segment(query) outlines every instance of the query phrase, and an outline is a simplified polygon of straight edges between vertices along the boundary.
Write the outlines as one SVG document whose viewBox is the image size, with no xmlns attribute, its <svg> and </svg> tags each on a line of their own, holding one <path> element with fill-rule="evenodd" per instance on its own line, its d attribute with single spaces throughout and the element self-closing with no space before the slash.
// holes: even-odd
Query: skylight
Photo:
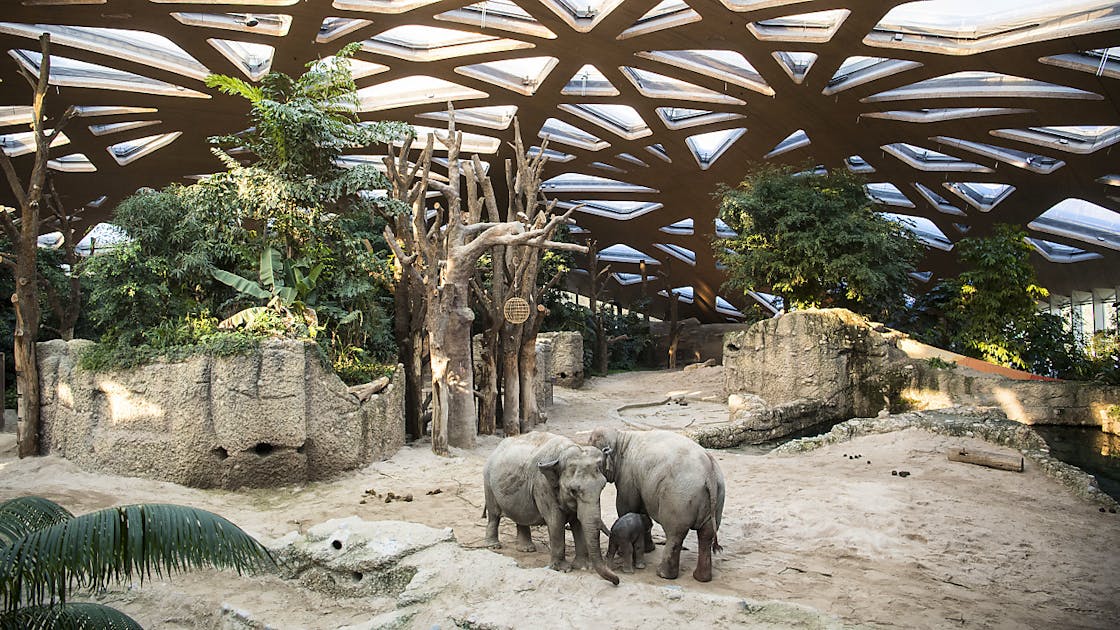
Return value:
<svg viewBox="0 0 1120 630">
<path fill-rule="evenodd" d="M 768 153 L 764 157 L 768 159 L 797 149 L 809 145 L 811 141 L 804 130 L 798 129 L 785 138 Z"/>
<path fill-rule="evenodd" d="M 1069 198 L 1055 205 L 1027 225 L 1031 229 L 1088 242 L 1120 251 L 1120 214 L 1085 200 L 1074 198 Z"/>
<path fill-rule="evenodd" d="M 573 201 L 560 201 L 557 206 L 564 209 L 575 208 L 579 212 L 616 219 L 626 220 L 635 218 L 663 208 L 662 204 L 657 202 L 643 201 L 586 200 L 577 200 Z"/>
<path fill-rule="evenodd" d="M 672 99 L 725 104 L 744 105 L 745 103 L 739 99 L 671 77 L 631 67 L 620 67 L 624 75 L 638 90 L 644 97 L 658 99 Z"/>
<path fill-rule="evenodd" d="M 851 12 L 845 8 L 786 16 L 758 21 L 748 24 L 748 30 L 760 41 L 778 41 L 822 43 L 829 41 Z"/>
<path fill-rule="evenodd" d="M 656 265 L 660 264 L 656 258 L 636 249 L 624 244 L 616 244 L 600 250 L 599 251 L 597 257 L 600 261 L 611 262 L 638 263 L 645 261 L 647 265 Z"/>
<path fill-rule="evenodd" d="M 911 231 L 920 240 L 927 245 L 947 252 L 953 248 L 953 244 L 935 224 L 929 219 L 922 217 L 884 212 L 880 214 L 886 218 L 902 225 Z"/>
<path fill-rule="evenodd" d="M 686 138 L 686 143 L 701 169 L 707 169 L 726 152 L 728 148 L 746 132 L 746 128 L 735 128 L 693 135 Z"/>
<path fill-rule="evenodd" d="M 414 105 L 444 105 L 449 101 L 468 100 L 486 98 L 487 93 L 434 77 L 417 75 L 390 81 L 358 90 L 359 111 L 368 112 L 379 111 Z"/>
<path fill-rule="evenodd" d="M 361 48 L 367 52 L 391 56 L 409 61 L 428 62 L 469 55 L 477 55 L 531 48 L 533 44 L 494 36 L 421 25 L 405 25 L 390 29 L 364 42 Z"/>
<path fill-rule="evenodd" d="M 1092 92 L 1031 79 L 985 71 L 963 71 L 929 79 L 864 98 L 860 102 L 866 103 L 904 100 L 982 97 L 1031 98 L 1051 98 L 1101 100 L 1101 96 Z"/>
<path fill-rule="evenodd" d="M 559 61 L 554 57 L 525 57 L 459 67 L 455 69 L 457 73 L 472 77 L 513 91 L 531 97 Z"/>
<path fill-rule="evenodd" d="M 627 140 L 634 140 L 651 135 L 652 131 L 634 108 L 627 105 L 603 104 L 561 104 L 559 108 L 620 136 Z"/>
<path fill-rule="evenodd" d="M 108 152 L 120 166 L 125 166 L 168 145 L 181 136 L 183 132 L 175 132 L 148 136 L 111 145 L 107 147 Z"/>
<path fill-rule="evenodd" d="M 594 65 L 584 65 L 569 81 L 562 90 L 562 95 L 585 96 L 616 96 L 621 94 L 608 79 Z"/>
<path fill-rule="evenodd" d="M 725 50 L 682 50 L 672 51 L 658 51 L 638 52 L 635 56 L 660 62 L 678 68 L 693 72 L 759 92 L 772 97 L 775 93 L 749 61 L 741 53 Z"/>
<path fill-rule="evenodd" d="M 602 177 L 572 172 L 574 173 L 564 173 L 551 178 L 542 183 L 542 189 L 546 194 L 580 192 L 611 192 L 648 193 L 659 192 L 654 189 L 639 185 Z"/>
<path fill-rule="evenodd" d="M 209 99 L 209 95 L 191 89 L 108 67 L 51 54 L 49 84 L 60 86 L 126 91 L 171 96 Z M 40 52 L 28 50 L 13 50 L 9 53 L 33 74 L 38 74 L 42 56 Z"/>
<path fill-rule="evenodd" d="M 550 143 L 555 142 L 593 151 L 597 151 L 610 147 L 609 143 L 594 135 L 564 121 L 550 117 L 545 122 L 540 132 L 539 137 L 548 139 Z"/>
</svg>

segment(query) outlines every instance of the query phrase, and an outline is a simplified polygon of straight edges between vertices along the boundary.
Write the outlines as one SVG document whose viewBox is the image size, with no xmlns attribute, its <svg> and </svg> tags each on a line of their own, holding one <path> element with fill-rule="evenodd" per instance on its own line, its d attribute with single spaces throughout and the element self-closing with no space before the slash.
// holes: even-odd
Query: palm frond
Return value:
<svg viewBox="0 0 1120 630">
<path fill-rule="evenodd" d="M 124 613 L 110 607 L 92 603 L 68 603 L 45 606 L 31 606 L 0 614 L 0 629 L 39 630 L 144 630 L 137 622 Z"/>
<path fill-rule="evenodd" d="M 207 87 L 217 88 L 221 92 L 229 95 L 240 96 L 255 104 L 263 98 L 263 94 L 261 89 L 238 78 L 225 75 L 215 74 L 209 74 L 204 81 Z"/>
<path fill-rule="evenodd" d="M 73 515 L 69 511 L 57 504 L 45 498 L 34 496 L 28 496 L 12 499 L 0 504 L 0 545 L 6 545 L 19 538 L 33 531 L 72 519 Z"/>
<path fill-rule="evenodd" d="M 235 525 L 222 517 L 206 511 L 183 506 L 159 504 L 146 504 L 111 508 L 88 514 L 29 533 L 0 550 L 0 595 L 8 611 L 23 603 L 37 605 L 57 599 L 63 603 L 73 588 L 99 589 L 111 582 L 177 573 L 205 566 L 234 569 L 239 572 L 275 567 L 272 557 L 262 545 Z"/>
</svg>

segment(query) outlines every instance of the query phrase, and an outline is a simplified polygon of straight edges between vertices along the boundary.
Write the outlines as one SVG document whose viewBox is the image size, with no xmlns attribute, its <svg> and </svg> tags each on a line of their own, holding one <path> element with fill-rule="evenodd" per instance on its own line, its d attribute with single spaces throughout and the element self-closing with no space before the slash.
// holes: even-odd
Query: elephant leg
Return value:
<svg viewBox="0 0 1120 630">
<path fill-rule="evenodd" d="M 559 518 L 555 518 L 546 520 L 549 535 L 550 555 L 550 563 L 549 568 L 563 572 L 567 572 L 571 570 L 571 565 L 565 558 L 565 522 Z"/>
<path fill-rule="evenodd" d="M 517 525 L 517 550 L 524 552 L 536 552 L 536 547 L 531 538 L 531 530 L 529 526 L 521 525 Z"/>
<path fill-rule="evenodd" d="M 491 490 L 487 487 L 485 490 L 485 510 L 488 518 L 487 527 L 487 531 L 484 543 L 487 548 L 498 549 L 502 547 L 498 537 L 499 526 L 501 517 L 501 512 L 494 498 Z"/>
<path fill-rule="evenodd" d="M 622 571 L 625 573 L 630 574 L 634 572 L 634 565 L 633 561 L 635 548 L 631 541 L 625 540 L 620 543 L 619 548 L 622 561 Z"/>
<path fill-rule="evenodd" d="M 712 551 L 715 538 L 715 529 L 710 519 L 702 528 L 697 531 L 699 544 L 698 557 L 697 565 L 693 575 L 694 579 L 701 582 L 709 582 L 712 578 Z"/>
<path fill-rule="evenodd" d="M 584 535 L 583 527 L 578 518 L 573 518 L 569 523 L 573 535 L 575 550 L 575 556 L 571 566 L 575 569 L 584 569 L 590 567 L 589 553 Z"/>
<path fill-rule="evenodd" d="M 632 547 L 633 566 L 638 569 L 643 569 L 647 566 L 644 560 L 644 541 L 639 539 L 635 541 Z"/>
<path fill-rule="evenodd" d="M 655 551 L 655 546 L 652 537 L 652 520 L 649 520 L 649 526 L 643 528 L 642 544 L 644 548 L 644 552 L 649 553 Z"/>
<path fill-rule="evenodd" d="M 668 527 L 663 523 L 662 525 L 665 530 L 666 536 L 666 542 L 661 561 L 657 570 L 658 576 L 667 579 L 676 579 L 679 574 L 679 568 L 680 554 L 683 544 L 684 539 L 689 530 L 687 528 L 681 529 L 672 527 Z"/>
</svg>

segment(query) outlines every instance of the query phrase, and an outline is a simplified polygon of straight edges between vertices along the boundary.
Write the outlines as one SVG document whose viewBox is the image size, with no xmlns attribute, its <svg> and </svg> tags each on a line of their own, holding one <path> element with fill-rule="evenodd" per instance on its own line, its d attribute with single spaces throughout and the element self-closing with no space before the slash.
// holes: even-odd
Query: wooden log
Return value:
<svg viewBox="0 0 1120 630">
<path fill-rule="evenodd" d="M 975 450 L 962 447 L 947 450 L 948 460 L 967 463 L 1004 470 L 1023 472 L 1024 468 L 1024 460 L 1022 456 L 1005 454 L 989 451 Z"/>
</svg>

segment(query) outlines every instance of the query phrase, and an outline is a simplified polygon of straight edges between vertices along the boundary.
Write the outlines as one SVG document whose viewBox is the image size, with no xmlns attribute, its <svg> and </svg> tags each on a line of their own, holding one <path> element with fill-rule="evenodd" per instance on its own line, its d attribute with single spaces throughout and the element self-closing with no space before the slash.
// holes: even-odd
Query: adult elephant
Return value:
<svg viewBox="0 0 1120 630">
<path fill-rule="evenodd" d="M 533 432 L 504 439 L 488 459 L 483 471 L 485 499 L 484 515 L 488 516 L 486 544 L 493 548 L 499 547 L 498 530 L 501 517 L 506 516 L 516 523 L 519 550 L 536 551 L 529 530 L 531 525 L 547 524 L 551 557 L 550 568 L 561 571 L 587 567 L 588 560 L 600 576 L 617 585 L 620 580 L 608 567 L 602 556 L 599 536 L 602 529 L 600 495 L 606 484 L 605 469 L 606 456 L 601 449 L 578 445 L 569 438 L 542 432 Z M 571 527 L 575 545 L 575 563 L 570 565 L 565 558 L 565 524 Z"/>
<path fill-rule="evenodd" d="M 724 477 L 714 458 L 702 447 L 688 438 L 669 431 L 621 431 L 613 429 L 596 428 L 591 435 L 589 443 L 603 452 L 607 460 L 606 477 L 617 486 L 617 513 L 621 515 L 631 512 L 646 514 L 661 525 L 666 535 L 665 551 L 656 573 L 662 578 L 677 579 L 679 572 L 679 557 L 684 539 L 690 530 L 696 530 L 699 541 L 699 558 L 692 577 L 705 583 L 712 579 L 712 551 L 719 551 L 717 532 L 721 521 L 725 495 Z M 652 551 L 652 540 L 648 528 L 645 533 L 646 551 Z"/>
</svg>

